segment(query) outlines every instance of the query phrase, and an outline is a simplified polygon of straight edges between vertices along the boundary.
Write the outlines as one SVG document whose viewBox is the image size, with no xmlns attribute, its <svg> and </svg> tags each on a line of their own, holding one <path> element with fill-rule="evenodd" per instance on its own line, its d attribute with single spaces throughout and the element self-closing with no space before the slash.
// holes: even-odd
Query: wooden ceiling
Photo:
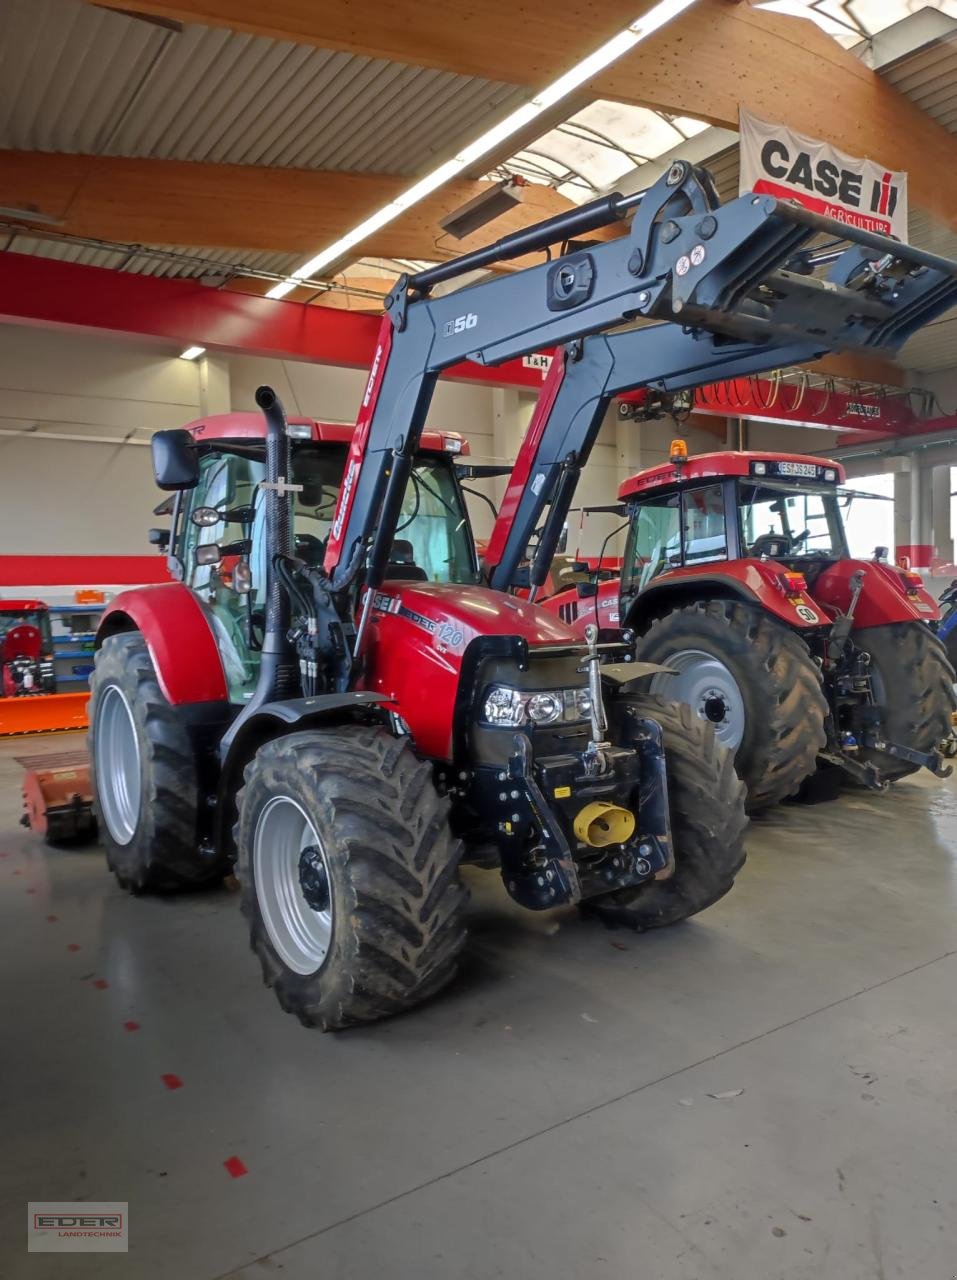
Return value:
<svg viewBox="0 0 957 1280">
<path fill-rule="evenodd" d="M 701 0 L 603 73 L 589 86 L 591 96 L 648 106 L 736 129 L 739 105 L 857 155 L 877 156 L 890 167 L 909 170 L 912 202 L 952 223 L 957 202 L 957 140 L 810 21 L 762 11 L 741 0 Z M 413 0 L 391 0 L 371 12 L 348 0 L 273 0 L 266 6 L 259 0 L 94 0 L 105 7 L 250 32 L 353 53 L 360 53 L 540 88 L 653 6 L 650 0 L 525 0 L 519 8 L 510 0 L 447 0 L 440 6 Z"/>
<path fill-rule="evenodd" d="M 7 151 L 0 153 L 0 206 L 12 207 L 36 206 L 60 220 L 56 230 L 79 236 L 143 244 L 189 244 L 296 252 L 304 259 L 385 204 L 410 184 L 408 179 L 385 175 L 196 163 L 162 160 Z M 491 184 L 460 179 L 420 202 L 367 240 L 356 255 L 433 260 L 489 243 L 489 228 L 461 240 L 454 240 L 438 226 L 441 216 L 469 200 Z M 523 202 L 496 220 L 491 230 L 497 237 L 566 210 L 571 203 L 548 186 L 528 185 Z"/>
</svg>

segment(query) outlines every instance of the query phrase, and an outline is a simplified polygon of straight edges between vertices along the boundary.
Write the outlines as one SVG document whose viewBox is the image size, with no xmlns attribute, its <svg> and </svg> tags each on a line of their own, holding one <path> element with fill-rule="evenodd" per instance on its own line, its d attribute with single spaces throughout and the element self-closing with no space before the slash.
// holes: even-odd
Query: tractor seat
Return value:
<svg viewBox="0 0 957 1280">
<path fill-rule="evenodd" d="M 385 580 L 393 580 L 428 581 L 428 575 L 425 570 L 414 563 L 414 549 L 411 541 L 397 538 L 393 542 L 390 552 L 390 557 L 384 573 Z"/>
<path fill-rule="evenodd" d="M 323 540 L 311 534 L 300 534 L 295 535 L 294 543 L 295 555 L 307 565 L 313 567 L 320 565 L 324 559 L 325 545 Z"/>
</svg>

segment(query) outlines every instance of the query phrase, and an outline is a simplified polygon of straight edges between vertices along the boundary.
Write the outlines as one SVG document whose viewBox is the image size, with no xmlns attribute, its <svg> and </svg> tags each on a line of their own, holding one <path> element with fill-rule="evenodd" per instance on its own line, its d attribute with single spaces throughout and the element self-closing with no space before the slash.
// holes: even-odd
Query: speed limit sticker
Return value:
<svg viewBox="0 0 957 1280">
<path fill-rule="evenodd" d="M 797 604 L 795 609 L 799 617 L 808 624 L 813 624 L 820 621 L 820 617 L 813 609 L 806 605 L 802 604 Z"/>
</svg>

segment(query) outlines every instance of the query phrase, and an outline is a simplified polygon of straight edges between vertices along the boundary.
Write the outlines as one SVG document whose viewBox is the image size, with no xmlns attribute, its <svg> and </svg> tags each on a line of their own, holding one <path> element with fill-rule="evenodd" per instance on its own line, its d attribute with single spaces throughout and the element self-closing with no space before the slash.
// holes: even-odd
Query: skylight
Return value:
<svg viewBox="0 0 957 1280">
<path fill-rule="evenodd" d="M 853 47 L 924 8 L 937 10 L 950 17 L 957 18 L 957 0 L 760 0 L 754 7 L 774 12 L 803 17 L 813 21 L 845 47 Z"/>
<path fill-rule="evenodd" d="M 610 188 L 624 175 L 643 163 L 671 152 L 683 142 L 706 129 L 706 123 L 686 117 L 676 117 L 645 108 L 599 99 L 543 135 L 498 167 L 491 176 L 498 177 L 511 173 L 551 186 L 572 201 L 581 203 Z"/>
</svg>

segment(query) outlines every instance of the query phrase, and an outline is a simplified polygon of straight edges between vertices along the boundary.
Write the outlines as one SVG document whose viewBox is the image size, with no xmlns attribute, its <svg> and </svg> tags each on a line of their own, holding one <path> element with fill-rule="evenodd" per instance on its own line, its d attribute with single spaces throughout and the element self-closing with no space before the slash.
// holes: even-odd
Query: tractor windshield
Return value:
<svg viewBox="0 0 957 1280">
<path fill-rule="evenodd" d="M 266 531 L 261 488 L 265 467 L 261 449 L 238 443 L 218 447 L 201 457 L 199 485 L 190 492 L 178 550 L 186 581 L 209 606 L 233 699 L 250 697 L 258 671 L 266 582 Z M 451 456 L 422 454 L 413 469 L 395 536 L 389 575 L 437 582 L 476 583 L 479 577 L 473 541 L 461 493 L 452 472 Z M 294 554 L 308 564 L 321 565 L 347 455 L 346 445 L 309 442 L 294 448 L 292 466 Z M 232 574 L 247 550 L 252 590 L 245 594 L 235 592 Z M 216 544 L 221 558 L 212 562 L 200 548 Z M 211 524 L 210 507 L 222 517 Z"/>
<path fill-rule="evenodd" d="M 847 545 L 839 497 L 833 486 L 809 483 L 797 485 L 773 482 L 754 483 L 742 481 L 739 486 L 742 552 L 745 556 L 771 555 L 777 559 L 816 558 L 834 559 L 848 556 Z"/>
<path fill-rule="evenodd" d="M 49 615 L 45 609 L 41 610 L 17 608 L 5 608 L 0 604 L 0 641 L 13 626 L 26 625 L 36 628 L 40 633 L 43 640 L 48 642 L 51 633 Z"/>
</svg>

